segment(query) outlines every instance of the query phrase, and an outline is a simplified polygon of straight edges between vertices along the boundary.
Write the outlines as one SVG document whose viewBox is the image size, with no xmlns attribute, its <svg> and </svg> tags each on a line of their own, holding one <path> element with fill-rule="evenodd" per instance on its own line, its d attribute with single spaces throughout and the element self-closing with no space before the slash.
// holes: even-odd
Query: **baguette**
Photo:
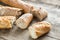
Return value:
<svg viewBox="0 0 60 40">
<path fill-rule="evenodd" d="M 28 13 L 27 14 L 23 14 L 20 18 L 16 20 L 16 25 L 22 29 L 26 29 L 32 20 L 33 16 L 32 14 Z"/>
<path fill-rule="evenodd" d="M 8 29 L 12 28 L 12 25 L 10 20 L 4 18 L 0 18 L 0 29 Z"/>
<path fill-rule="evenodd" d="M 21 0 L 1 0 L 1 2 L 2 2 L 11 6 L 12 6 L 23 9 L 24 11 L 24 13 L 26 13 L 30 12 L 41 21 L 42 20 L 46 17 L 47 17 L 48 13 L 44 8 L 40 7 L 40 9 L 36 9 L 31 3 L 31 5 Z"/>
<path fill-rule="evenodd" d="M 13 7 L 1 6 L 0 9 L 0 16 L 16 16 L 18 18 L 22 13 L 22 9 L 14 8 Z"/>
<path fill-rule="evenodd" d="M 30 36 L 34 39 L 36 39 L 46 33 L 50 31 L 51 25 L 51 24 L 45 21 L 41 22 L 39 22 L 32 24 L 33 25 L 28 28 L 29 30 Z"/>
<path fill-rule="evenodd" d="M 46 10 L 42 7 L 39 8 L 41 9 L 34 9 L 32 10 L 32 14 L 36 17 L 41 21 L 45 18 L 46 18 L 48 14 L 47 10 Z"/>
<path fill-rule="evenodd" d="M 16 21 L 16 17 L 14 16 L 0 16 L 0 20 L 1 18 L 10 20 L 11 24 L 12 24 Z"/>
<path fill-rule="evenodd" d="M 20 0 L 2 0 L 0 1 L 11 6 L 13 6 L 24 10 L 25 13 L 31 12 L 29 11 L 34 7 L 32 5 L 24 2 Z"/>
<path fill-rule="evenodd" d="M 11 29 L 14 22 L 15 22 L 16 18 L 15 16 L 0 16 L 0 29 Z"/>
</svg>

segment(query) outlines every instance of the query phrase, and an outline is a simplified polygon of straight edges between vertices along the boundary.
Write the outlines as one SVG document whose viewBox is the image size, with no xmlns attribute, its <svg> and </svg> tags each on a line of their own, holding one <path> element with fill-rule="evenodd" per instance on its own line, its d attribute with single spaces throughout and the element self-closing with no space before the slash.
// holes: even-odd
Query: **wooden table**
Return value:
<svg viewBox="0 0 60 40">
<path fill-rule="evenodd" d="M 45 20 L 44 18 L 44 21 L 47 21 L 51 23 L 52 25 L 51 31 L 50 32 L 46 34 L 41 37 L 40 37 L 37 39 L 35 40 L 60 40 L 60 9 L 57 8 L 60 8 L 52 5 L 49 5 L 44 4 L 40 3 L 42 4 L 38 3 L 40 4 L 33 3 L 31 4 L 35 4 L 33 5 L 37 8 L 41 5 L 41 6 L 45 6 L 44 7 L 48 12 L 48 16 Z M 22 30 L 17 27 L 14 25 L 13 24 L 13 29 L 9 30 L 5 30 L 4 32 L 4 30 L 0 31 L 0 40 L 33 40 L 29 35 L 28 29 Z M 34 19 L 31 24 L 32 24 L 38 21 L 38 19 L 37 21 L 35 17 Z"/>
</svg>

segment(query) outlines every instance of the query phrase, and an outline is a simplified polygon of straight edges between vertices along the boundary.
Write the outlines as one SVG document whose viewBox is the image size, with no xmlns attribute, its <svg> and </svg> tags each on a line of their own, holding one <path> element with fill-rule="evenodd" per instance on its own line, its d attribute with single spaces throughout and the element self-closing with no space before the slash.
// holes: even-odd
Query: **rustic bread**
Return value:
<svg viewBox="0 0 60 40">
<path fill-rule="evenodd" d="M 31 12 L 29 11 L 34 7 L 32 5 L 21 0 L 2 0 L 0 1 L 11 6 L 19 8 L 24 10 L 24 14 L 25 13 Z"/>
<path fill-rule="evenodd" d="M 0 22 L 0 29 L 8 29 L 12 28 L 12 24 L 11 24 L 10 20 L 6 19 L 2 19 L 1 17 Z"/>
<path fill-rule="evenodd" d="M 16 17 L 14 16 L 0 16 L 0 20 L 1 18 L 10 20 L 12 24 L 16 21 Z"/>
<path fill-rule="evenodd" d="M 10 7 L 4 6 L 0 6 L 0 16 L 16 16 L 17 17 L 21 15 L 22 13 L 22 9 Z"/>
<path fill-rule="evenodd" d="M 16 17 L 14 16 L 0 16 L 0 29 L 8 29 L 12 28 L 13 23 L 16 21 Z"/>
<path fill-rule="evenodd" d="M 51 24 L 45 21 L 41 22 L 39 22 L 32 24 L 33 25 L 28 28 L 29 30 L 30 36 L 34 39 L 36 39 L 46 33 L 50 31 L 51 25 Z"/>
<path fill-rule="evenodd" d="M 46 10 L 42 7 L 41 7 L 38 9 L 34 8 L 31 12 L 33 12 L 31 13 L 41 21 L 46 17 L 47 17 L 48 13 L 47 10 Z"/>
<path fill-rule="evenodd" d="M 27 28 L 31 21 L 32 21 L 33 15 L 29 13 L 25 13 L 27 14 L 23 14 L 20 18 L 16 20 L 16 25 L 22 29 L 23 29 Z"/>
</svg>

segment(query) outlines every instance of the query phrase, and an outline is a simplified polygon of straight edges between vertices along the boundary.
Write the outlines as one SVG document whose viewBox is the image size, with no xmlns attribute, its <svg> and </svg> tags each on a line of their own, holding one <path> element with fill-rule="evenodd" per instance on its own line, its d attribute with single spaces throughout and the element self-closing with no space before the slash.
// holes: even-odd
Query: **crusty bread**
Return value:
<svg viewBox="0 0 60 40">
<path fill-rule="evenodd" d="M 22 9 L 10 7 L 5 6 L 1 6 L 0 9 L 0 16 L 16 16 L 17 17 L 21 15 L 22 13 Z"/>
<path fill-rule="evenodd" d="M 10 20 L 12 24 L 16 21 L 16 17 L 14 16 L 0 16 L 0 20 L 1 18 L 5 19 L 3 18 Z"/>
<path fill-rule="evenodd" d="M 0 18 L 0 29 L 8 29 L 12 28 L 12 25 L 10 20 L 4 18 Z"/>
<path fill-rule="evenodd" d="M 23 29 L 27 28 L 30 22 L 32 21 L 33 15 L 29 13 L 25 13 L 27 14 L 23 14 L 20 18 L 16 20 L 16 25 L 22 29 Z"/>
<path fill-rule="evenodd" d="M 47 10 L 46 10 L 42 7 L 39 8 L 41 9 L 37 9 L 35 8 L 31 11 L 33 15 L 39 19 L 40 21 L 44 19 L 46 16 L 47 18 L 48 13 Z"/>
<path fill-rule="evenodd" d="M 46 17 L 47 17 L 47 13 L 48 13 L 44 8 L 40 7 L 40 9 L 36 9 L 32 4 L 30 6 L 30 4 L 25 2 L 21 0 L 1 0 L 1 2 L 2 2 L 11 6 L 12 6 L 23 9 L 25 14 L 26 11 L 27 13 L 32 12 L 32 14 L 36 17 L 41 21 L 42 20 Z"/>
<path fill-rule="evenodd" d="M 51 25 L 51 24 L 45 21 L 41 22 L 39 22 L 32 24 L 33 25 L 28 28 L 29 30 L 30 36 L 34 39 L 36 39 L 46 33 L 50 31 Z"/>
<path fill-rule="evenodd" d="M 0 16 L 0 29 L 8 29 L 12 28 L 12 24 L 16 21 L 16 17 L 14 16 Z"/>
<path fill-rule="evenodd" d="M 2 0 L 0 1 L 11 6 L 19 8 L 24 10 L 24 14 L 25 13 L 31 12 L 30 11 L 33 7 L 31 4 L 24 2 L 21 0 Z"/>
</svg>

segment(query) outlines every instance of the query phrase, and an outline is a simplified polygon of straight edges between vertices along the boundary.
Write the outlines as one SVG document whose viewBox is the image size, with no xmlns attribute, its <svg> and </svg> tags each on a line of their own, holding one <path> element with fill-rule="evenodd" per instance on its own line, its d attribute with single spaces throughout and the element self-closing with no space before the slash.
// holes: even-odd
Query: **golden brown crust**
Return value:
<svg viewBox="0 0 60 40">
<path fill-rule="evenodd" d="M 0 20 L 2 17 L 2 19 L 6 19 L 10 20 L 11 24 L 12 24 L 16 21 L 16 17 L 14 16 L 0 16 Z"/>
<path fill-rule="evenodd" d="M 8 29 L 12 28 L 12 24 L 11 24 L 10 20 L 4 18 L 0 18 L 0 29 Z"/>
<path fill-rule="evenodd" d="M 37 37 L 41 36 L 46 33 L 50 31 L 51 25 L 51 24 L 45 21 L 41 22 L 38 22 L 33 24 L 32 27 L 33 29 L 34 27 L 35 31 Z M 35 37 L 35 39 L 36 39 L 36 38 Z"/>
<path fill-rule="evenodd" d="M 30 11 L 33 6 L 29 5 L 29 4 L 24 2 L 20 0 L 0 0 L 6 4 L 10 5 L 11 6 L 12 6 L 23 9 L 25 13 L 26 12 L 30 12 Z"/>
<path fill-rule="evenodd" d="M 46 33 L 50 30 L 51 25 L 49 23 L 45 22 L 38 22 L 36 25 L 38 26 L 35 27 L 37 36 L 40 36 Z M 40 25 L 38 25 L 38 24 L 39 24 Z"/>
</svg>

